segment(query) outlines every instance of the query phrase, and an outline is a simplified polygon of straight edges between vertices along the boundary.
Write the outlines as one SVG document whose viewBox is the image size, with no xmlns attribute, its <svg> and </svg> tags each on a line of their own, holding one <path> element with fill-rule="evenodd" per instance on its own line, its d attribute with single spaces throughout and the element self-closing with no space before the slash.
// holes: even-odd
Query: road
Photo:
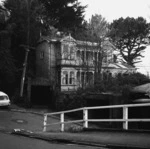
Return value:
<svg viewBox="0 0 150 149">
<path fill-rule="evenodd" d="M 65 149 L 89 149 L 97 149 L 97 147 L 87 146 L 83 146 L 75 144 L 68 144 L 66 143 L 62 144 L 54 142 L 50 142 L 38 139 L 32 138 L 27 137 L 18 135 L 11 134 L 11 133 L 13 130 L 14 129 L 22 129 L 29 130 L 35 132 L 41 131 L 42 130 L 43 116 L 38 115 L 29 113 L 15 112 L 5 109 L 0 109 L 0 149 L 43 149 L 60 149 L 58 148 Z M 103 149 L 105 148 L 100 148 L 99 146 L 99 149 Z"/>
<path fill-rule="evenodd" d="M 15 112 L 10 111 L 6 109 L 0 109 L 0 128 L 11 129 L 15 129 L 13 128 L 18 129 L 16 128 L 22 129 L 34 131 L 41 131 L 42 129 L 43 117 L 41 116 L 29 113 Z"/>
<path fill-rule="evenodd" d="M 43 115 L 35 114 L 28 112 L 17 112 L 12 109 L 11 110 L 3 109 L 0 108 L 0 129 L 4 127 L 6 129 L 22 129 L 29 130 L 35 132 L 43 131 L 43 123 L 44 117 Z M 60 125 L 53 125 L 46 130 L 48 131 L 60 131 Z M 60 119 L 56 118 L 49 117 L 47 122 L 50 123 L 55 123 L 60 121 L 58 120 Z M 67 125 L 65 128 L 69 127 L 71 125 Z"/>
<path fill-rule="evenodd" d="M 52 149 L 59 148 L 64 149 L 62 148 L 69 149 L 85 149 L 83 148 L 95 149 L 100 148 L 98 149 L 103 149 L 105 148 L 93 146 L 96 145 L 103 146 L 106 148 L 119 147 L 146 148 L 150 149 L 150 133 L 146 132 L 137 132 L 131 131 L 127 132 L 117 131 L 98 131 L 75 133 L 61 133 L 60 131 L 60 127 L 59 125 L 55 125 L 52 127 L 48 128 L 48 132 L 42 132 L 43 128 L 42 129 L 43 121 L 43 115 L 35 114 L 32 113 L 34 112 L 15 112 L 11 110 L 1 110 L 0 108 L 0 149 L 32 149 L 30 148 L 39 149 L 48 149 L 46 148 Z M 59 121 L 57 117 L 49 117 L 49 123 L 52 122 L 57 122 Z M 92 146 L 79 146 L 79 144 L 94 145 Z M 45 141 L 40 139 L 41 138 L 50 141 Z M 59 144 L 63 142 L 63 144 Z"/>
<path fill-rule="evenodd" d="M 68 144 L 58 144 L 45 141 L 31 138 L 29 138 L 21 136 L 11 135 L 13 134 L 0 133 L 0 148 L 3 149 L 71 149 L 69 148 L 74 149 L 99 149 L 101 148 L 93 147 L 83 146 Z M 103 149 L 102 147 L 101 149 Z"/>
</svg>

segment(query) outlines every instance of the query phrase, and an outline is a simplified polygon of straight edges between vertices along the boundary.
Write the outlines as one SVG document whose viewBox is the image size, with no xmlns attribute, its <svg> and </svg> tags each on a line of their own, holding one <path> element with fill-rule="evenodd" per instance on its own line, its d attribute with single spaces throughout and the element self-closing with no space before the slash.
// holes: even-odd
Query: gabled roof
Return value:
<svg viewBox="0 0 150 149">
<path fill-rule="evenodd" d="M 53 42 L 51 41 L 55 42 L 60 41 L 60 38 L 55 38 L 57 37 L 53 38 L 48 36 L 41 36 L 38 42 L 44 42 L 42 41 Z"/>
<path fill-rule="evenodd" d="M 136 69 L 136 68 L 126 63 L 122 63 L 123 66 L 124 64 L 124 66 L 129 68 L 132 69 Z"/>
<path fill-rule="evenodd" d="M 109 63 L 107 67 L 117 69 L 122 69 L 127 70 L 132 69 L 136 70 L 136 68 L 131 66 L 127 64 L 117 63 L 110 63 L 110 65 Z"/>
<path fill-rule="evenodd" d="M 116 49 L 116 47 L 112 44 L 108 38 L 106 38 L 102 43 L 103 46 L 107 46 L 110 47 L 110 46 L 114 49 Z"/>
<path fill-rule="evenodd" d="M 61 39 L 60 42 L 76 42 L 76 40 L 70 35 L 68 36 L 66 36 Z"/>
<path fill-rule="evenodd" d="M 61 37 L 63 36 L 59 37 L 52 37 L 54 38 L 47 36 L 41 36 L 39 41 L 38 42 L 46 41 L 49 42 L 66 42 L 64 41 L 69 42 L 76 42 L 76 40 L 69 35 L 70 36 Z"/>
<path fill-rule="evenodd" d="M 39 41 L 38 41 L 39 43 L 44 41 L 51 42 L 71 42 L 76 44 L 80 46 L 80 45 L 83 46 L 90 46 L 94 47 L 99 46 L 99 43 L 86 41 L 75 40 L 71 35 L 67 35 L 69 36 L 58 36 L 51 38 L 53 37 L 47 36 L 41 36 Z M 102 46 L 107 47 L 107 46 L 111 47 L 110 46 L 114 49 L 115 49 L 115 46 L 107 39 L 103 41 Z"/>
</svg>

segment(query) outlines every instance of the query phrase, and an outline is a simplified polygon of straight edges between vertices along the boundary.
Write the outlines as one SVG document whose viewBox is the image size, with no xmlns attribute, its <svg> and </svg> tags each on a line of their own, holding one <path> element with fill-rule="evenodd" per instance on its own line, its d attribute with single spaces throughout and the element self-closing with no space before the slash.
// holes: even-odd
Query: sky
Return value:
<svg viewBox="0 0 150 149">
<path fill-rule="evenodd" d="M 121 17 L 125 18 L 129 16 L 129 17 L 133 17 L 136 18 L 140 16 L 141 16 L 146 19 L 149 24 L 150 22 L 150 0 L 79 0 L 79 3 L 80 1 L 82 5 L 88 5 L 85 11 L 85 19 L 88 21 L 91 17 L 91 15 L 98 14 L 102 15 L 110 24 L 113 20 L 118 19 Z M 144 58 L 141 59 L 142 62 L 137 64 L 136 66 L 138 71 L 146 75 L 149 75 L 150 77 L 150 46 L 148 46 L 143 54 Z"/>
<path fill-rule="evenodd" d="M 121 17 L 135 17 L 141 16 L 145 18 L 149 23 L 150 21 L 150 0 L 79 0 L 79 3 L 80 1 L 82 5 L 88 5 L 87 9 L 86 7 L 85 17 L 87 21 L 91 16 L 93 14 L 101 14 L 108 22 L 112 22 L 115 19 L 117 19 Z"/>
</svg>

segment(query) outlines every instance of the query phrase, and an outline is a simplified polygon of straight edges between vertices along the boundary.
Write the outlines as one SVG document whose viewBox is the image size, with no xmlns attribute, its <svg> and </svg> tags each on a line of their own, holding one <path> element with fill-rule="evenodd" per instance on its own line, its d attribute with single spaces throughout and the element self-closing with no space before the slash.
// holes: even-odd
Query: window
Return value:
<svg viewBox="0 0 150 149">
<path fill-rule="evenodd" d="M 68 84 L 68 73 L 69 72 L 65 71 L 63 73 L 63 78 L 62 83 L 64 84 Z"/>
<path fill-rule="evenodd" d="M 84 61 L 85 61 L 84 56 L 84 51 L 82 51 L 81 54 L 81 60 Z"/>
<path fill-rule="evenodd" d="M 66 44 L 66 45 L 63 46 L 63 53 L 62 54 L 64 59 L 68 59 L 69 60 L 70 59 L 71 60 L 75 59 L 75 48 L 72 46 L 70 46 Z"/>
<path fill-rule="evenodd" d="M 44 52 L 42 50 L 40 53 L 40 59 L 44 59 Z"/>
<path fill-rule="evenodd" d="M 63 51 L 64 59 L 69 59 L 69 49 L 68 45 L 64 45 L 63 47 Z"/>
<path fill-rule="evenodd" d="M 6 100 L 4 99 L 8 100 L 8 97 L 6 96 L 0 96 L 0 100 Z"/>
<path fill-rule="evenodd" d="M 70 49 L 70 59 L 75 59 L 75 51 L 73 46 L 71 46 Z"/>
<path fill-rule="evenodd" d="M 109 62 L 108 61 L 106 53 L 103 57 L 103 62 L 105 63 Z"/>
<path fill-rule="evenodd" d="M 73 71 L 72 71 L 69 73 L 66 71 L 63 72 L 62 84 L 67 85 L 69 84 L 72 85 L 74 84 L 75 76 Z"/>
<path fill-rule="evenodd" d="M 74 84 L 74 72 L 70 72 L 69 84 Z"/>
</svg>

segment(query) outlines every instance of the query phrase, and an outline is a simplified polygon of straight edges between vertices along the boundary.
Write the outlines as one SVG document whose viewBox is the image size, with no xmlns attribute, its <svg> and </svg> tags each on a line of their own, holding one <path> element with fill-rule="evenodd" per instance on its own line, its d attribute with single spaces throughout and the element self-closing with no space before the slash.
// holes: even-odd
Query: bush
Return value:
<svg viewBox="0 0 150 149">
<path fill-rule="evenodd" d="M 101 86 L 105 86 L 102 88 L 106 90 L 104 91 L 110 91 L 118 93 L 118 92 L 120 93 L 129 92 L 129 90 L 133 87 L 143 84 L 150 82 L 150 79 L 144 75 L 140 73 L 132 73 L 134 74 L 122 75 L 117 75 L 117 76 L 113 78 L 113 77 L 108 80 L 102 80 L 101 84 L 98 85 Z M 100 86 L 99 88 L 101 88 Z"/>
<path fill-rule="evenodd" d="M 84 131 L 83 130 L 83 126 L 75 125 L 76 124 L 72 125 L 68 128 L 68 130 L 66 131 L 70 132 L 75 133 Z"/>
<path fill-rule="evenodd" d="M 107 92 L 122 93 L 125 95 L 125 91 L 127 95 L 129 91 L 132 87 L 133 87 L 150 82 L 150 79 L 146 76 L 140 73 L 132 73 L 134 74 L 118 75 L 114 77 L 109 77 L 108 79 L 104 79 L 100 81 L 97 81 L 97 82 L 94 86 L 90 88 L 86 88 L 84 91 L 82 90 L 85 94 L 90 92 L 95 93 Z"/>
<path fill-rule="evenodd" d="M 60 95 L 56 97 L 55 106 L 57 111 L 68 110 L 83 107 L 87 106 L 87 105 L 85 97 L 90 93 L 94 93 L 109 92 L 118 93 L 122 94 L 125 100 L 127 100 L 129 95 L 129 93 L 132 87 L 136 87 L 135 86 L 150 82 L 150 79 L 145 76 L 145 75 L 138 73 L 132 73 L 134 74 L 124 75 L 118 75 L 115 77 L 114 78 L 112 77 L 106 80 L 102 80 L 101 82 L 96 81 L 99 82 L 94 86 L 84 89 L 79 89 L 77 92 L 68 94 L 66 93 L 57 94 Z M 79 115 L 81 114 L 76 114 Z"/>
<path fill-rule="evenodd" d="M 68 93 L 64 94 L 66 93 L 61 93 L 57 99 L 56 100 L 56 105 L 55 103 L 56 109 L 57 111 L 64 110 L 69 110 L 82 107 L 86 106 L 86 100 L 85 100 L 83 95 L 79 94 L 78 93 L 78 92 L 74 93 L 66 94 Z"/>
<path fill-rule="evenodd" d="M 69 94 L 65 93 L 61 93 L 56 99 L 55 105 L 56 111 L 61 111 L 70 110 L 78 108 L 85 107 L 86 105 L 86 101 L 84 97 L 85 96 L 80 93 L 79 95 L 79 92 L 75 92 L 77 93 L 71 93 Z M 77 112 L 73 112 L 68 114 L 68 116 L 71 116 L 79 118 L 82 117 L 83 113 L 83 111 L 79 111 Z"/>
</svg>

